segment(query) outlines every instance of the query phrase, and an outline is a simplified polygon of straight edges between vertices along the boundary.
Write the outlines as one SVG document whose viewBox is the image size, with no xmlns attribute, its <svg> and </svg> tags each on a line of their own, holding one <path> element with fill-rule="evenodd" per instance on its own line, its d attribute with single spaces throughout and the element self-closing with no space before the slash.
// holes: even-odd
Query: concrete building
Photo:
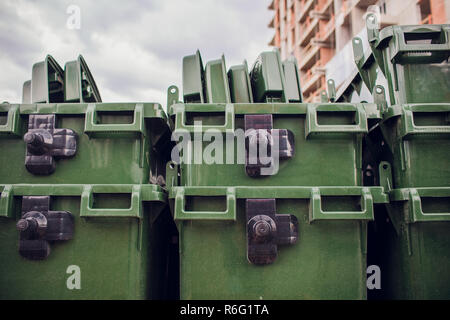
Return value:
<svg viewBox="0 0 450 320">
<path fill-rule="evenodd" d="M 369 8 L 380 12 L 381 22 L 381 27 L 397 24 L 441 24 L 450 22 L 450 0 L 272 0 L 268 8 L 274 11 L 274 16 L 268 26 L 275 29 L 275 35 L 268 45 L 279 47 L 283 59 L 292 55 L 296 57 L 300 69 L 302 90 L 306 102 L 315 102 L 320 101 L 320 91 L 326 87 L 326 79 L 331 77 L 335 80 L 337 88 L 343 83 L 354 68 L 351 40 L 354 36 L 360 36 L 363 40 L 367 39 L 364 16 Z"/>
</svg>

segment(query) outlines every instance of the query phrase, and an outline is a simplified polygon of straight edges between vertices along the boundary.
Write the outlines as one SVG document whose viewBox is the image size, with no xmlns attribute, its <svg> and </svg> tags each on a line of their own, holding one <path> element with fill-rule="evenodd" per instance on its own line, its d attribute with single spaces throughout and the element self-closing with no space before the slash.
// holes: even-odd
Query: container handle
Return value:
<svg viewBox="0 0 450 320">
<path fill-rule="evenodd" d="M 232 188 L 226 188 L 226 198 L 227 206 L 226 211 L 221 212 L 205 211 L 185 211 L 185 192 L 184 188 L 178 188 L 176 192 L 175 198 L 174 211 L 174 219 L 177 220 L 231 220 L 236 221 L 236 199 L 235 190 Z"/>
<path fill-rule="evenodd" d="M 209 129 L 214 129 L 224 133 L 227 132 L 234 132 L 234 126 L 235 115 L 234 106 L 231 104 L 227 104 L 223 105 L 224 109 L 225 117 L 225 121 L 224 125 L 202 125 L 201 127 L 197 127 L 194 125 L 186 125 L 186 112 L 184 104 L 178 104 L 175 109 L 176 116 L 175 125 L 175 130 L 185 130 L 192 133 L 195 132 L 204 132 Z"/>
<path fill-rule="evenodd" d="M 142 212 L 141 185 L 125 186 L 121 186 L 95 185 L 96 186 L 89 185 L 85 185 L 81 194 L 80 215 L 82 217 L 129 217 L 141 219 L 143 217 Z M 130 186 L 131 188 L 131 204 L 130 208 L 121 209 L 111 208 L 92 208 L 94 191 L 98 193 L 130 193 Z"/>
<path fill-rule="evenodd" d="M 358 104 L 354 105 L 347 104 L 343 105 L 337 104 L 308 104 L 307 109 L 305 131 L 306 129 L 306 135 L 307 137 L 312 134 L 329 133 L 367 133 L 368 131 L 367 118 L 366 113 L 362 105 Z M 318 111 L 322 111 L 327 111 L 339 112 L 350 111 L 356 111 L 357 117 L 355 125 L 318 125 Z M 317 110 L 320 108 L 321 110 Z"/>
<path fill-rule="evenodd" d="M 12 208 L 13 200 L 13 186 L 11 185 L 4 185 L 2 190 L 0 192 L 0 217 L 11 218 L 13 218 L 13 212 Z"/>
<path fill-rule="evenodd" d="M 403 119 L 402 137 L 413 134 L 450 134 L 450 125 L 444 126 L 419 126 L 415 125 L 414 120 L 414 116 L 413 111 L 409 105 L 405 105 L 402 109 L 403 109 L 402 115 Z M 450 112 L 450 105 L 439 106 L 443 109 L 442 111 L 446 112 Z M 426 111 L 432 113 L 432 110 Z"/>
<path fill-rule="evenodd" d="M 362 188 L 362 211 L 353 211 L 349 212 L 341 211 L 323 211 L 321 205 L 321 196 L 319 188 L 315 187 L 311 189 L 310 205 L 309 210 L 309 221 L 320 220 L 374 220 L 373 203 L 373 198 L 369 188 Z"/>
<path fill-rule="evenodd" d="M 441 43 L 429 43 L 425 44 L 421 43 L 407 43 L 407 42 L 405 37 L 409 34 L 416 35 L 420 35 L 421 33 L 404 29 L 398 26 L 393 26 L 394 46 L 392 49 L 391 61 L 395 63 L 399 62 L 402 63 L 404 59 L 406 64 L 409 59 L 413 61 L 427 62 L 431 63 L 441 61 L 444 57 L 448 57 L 450 48 L 450 28 L 446 26 L 431 26 L 426 29 L 424 34 L 432 34 L 430 33 L 438 34 L 441 39 Z M 433 55 L 421 56 L 417 56 L 418 53 L 442 53 L 442 56 L 434 57 Z M 404 58 L 405 54 L 415 54 L 411 57 L 406 56 L 406 59 Z"/>
<path fill-rule="evenodd" d="M 409 197 L 411 202 L 410 209 L 410 214 L 411 222 L 427 222 L 432 221 L 437 222 L 450 221 L 450 212 L 444 213 L 424 213 L 422 207 L 421 198 L 417 189 L 411 188 L 409 191 Z"/>
<path fill-rule="evenodd" d="M 21 136 L 20 131 L 20 111 L 18 106 L 14 105 L 9 107 L 7 113 L 7 120 L 5 124 L 4 125 L 0 125 L 0 137 L 3 135 L 10 135 Z"/>
<path fill-rule="evenodd" d="M 88 104 L 86 111 L 85 122 L 85 127 L 84 132 L 89 135 L 97 133 L 123 132 L 134 133 L 134 132 L 143 134 L 145 133 L 144 126 L 144 115 L 143 104 L 136 104 L 134 111 L 133 123 L 129 124 L 101 124 L 97 123 L 97 112 L 98 112 L 96 104 Z"/>
</svg>

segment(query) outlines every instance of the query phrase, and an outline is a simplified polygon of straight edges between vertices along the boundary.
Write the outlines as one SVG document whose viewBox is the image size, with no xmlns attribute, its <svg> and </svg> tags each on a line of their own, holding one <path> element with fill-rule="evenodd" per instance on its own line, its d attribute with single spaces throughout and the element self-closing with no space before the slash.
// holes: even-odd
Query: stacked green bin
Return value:
<svg viewBox="0 0 450 320">
<path fill-rule="evenodd" d="M 445 103 L 450 101 L 450 94 L 448 88 L 450 87 L 449 66 L 448 59 L 450 55 L 450 25 L 391 26 L 380 30 L 370 27 L 376 24 L 376 16 L 372 14 L 367 16 L 368 22 L 368 38 L 375 58 L 377 62 L 388 81 L 390 104 L 419 103 Z"/>
<path fill-rule="evenodd" d="M 392 106 L 384 113 L 384 118 L 380 125 L 389 152 L 392 156 L 393 176 L 393 188 L 435 187 L 437 186 L 450 187 L 450 172 L 449 163 L 450 141 L 450 125 L 449 120 L 450 104 L 408 104 Z"/>
<path fill-rule="evenodd" d="M 184 299 L 366 299 L 366 235 L 367 221 L 372 220 L 374 203 L 387 203 L 387 198 L 381 187 L 366 188 L 362 186 L 361 161 L 361 141 L 368 129 L 368 118 L 380 118 L 376 104 L 310 104 L 302 103 L 297 67 L 292 60 L 281 64 L 277 51 L 260 54 L 249 75 L 245 64 L 230 68 L 227 78 L 224 59 L 209 62 L 203 71 L 200 54 L 184 57 L 183 72 L 184 103 L 174 103 L 167 109 L 172 121 L 174 137 L 182 136 L 182 157 L 199 158 L 200 163 L 169 162 L 166 177 L 171 209 L 178 227 L 180 239 L 180 297 Z M 223 164 L 210 164 L 203 162 L 202 153 L 209 147 L 209 142 L 200 142 L 200 153 L 196 147 L 197 141 L 189 141 L 190 137 L 214 132 L 212 141 L 227 137 L 236 143 L 235 130 L 245 128 L 252 116 L 270 117 L 273 130 L 289 130 L 293 138 L 289 140 L 289 155 L 279 161 L 279 170 L 269 175 L 254 176 L 239 159 L 237 143 L 229 149 L 223 144 L 215 150 L 216 154 L 223 151 Z M 278 228 L 275 237 L 261 243 L 270 247 L 265 251 L 254 242 L 254 212 L 277 221 L 284 219 L 289 223 L 271 225 L 273 237 L 274 228 Z M 169 102 L 178 102 L 178 92 L 176 87 L 169 87 Z M 227 156 L 232 160 L 230 164 L 226 162 Z M 231 91 L 230 100 L 225 93 Z"/>
<path fill-rule="evenodd" d="M 103 185 L 53 184 L 16 184 L 0 186 L 0 238 L 1 242 L 0 251 L 3 260 L 0 266 L 0 299 L 160 299 L 165 291 L 165 260 L 167 219 L 163 215 L 167 196 L 159 185 L 135 185 L 117 184 Z M 25 199 L 49 197 L 51 211 L 69 211 L 73 217 L 73 238 L 66 241 L 55 241 L 51 242 L 49 256 L 42 260 L 31 260 L 20 255 L 18 251 L 19 233 L 16 229 L 16 224 L 21 216 L 21 208 Z M 70 277 L 74 274 L 74 266 L 79 269 L 79 287 L 70 287 L 78 282 Z"/>
<path fill-rule="evenodd" d="M 159 146 L 163 144 L 170 134 L 166 121 L 166 116 L 160 105 L 155 103 L 65 103 L 43 104 L 0 104 L 0 113 L 4 123 L 0 128 L 0 145 L 5 156 L 0 157 L 0 178 L 3 184 L 26 183 L 100 184 L 108 183 L 119 184 L 135 183 L 140 184 L 147 183 L 151 180 L 162 180 L 165 170 L 164 159 L 157 151 Z M 76 153 L 72 156 L 64 156 L 56 155 L 48 163 L 48 172 L 54 170 L 49 174 L 36 174 L 28 170 L 25 165 L 25 159 L 27 151 L 27 144 L 24 140 L 24 136 L 31 131 L 29 127 L 32 122 L 29 118 L 43 115 L 47 117 L 40 122 L 46 121 L 46 125 L 53 126 L 55 130 L 70 129 L 76 137 Z"/>
<path fill-rule="evenodd" d="M 395 231 L 380 236 L 387 237 L 386 254 L 387 287 L 385 291 L 388 298 L 415 299 L 450 299 L 450 279 L 447 271 L 450 267 L 450 257 L 449 253 L 450 239 L 448 233 L 450 225 L 450 173 L 449 169 L 450 139 L 450 126 L 448 120 L 450 104 L 404 104 L 388 108 L 380 125 L 384 143 L 382 159 L 389 160 L 380 165 L 380 175 L 385 171 L 385 188 L 390 191 L 390 204 L 386 207 Z"/>
<path fill-rule="evenodd" d="M 390 200 L 387 211 L 393 228 L 387 228 L 385 234 L 380 235 L 380 242 L 385 243 L 384 252 L 385 299 L 450 299 L 450 278 L 448 274 L 450 267 L 450 172 L 450 105 L 448 67 L 448 58 L 450 54 L 449 25 L 431 25 L 429 26 L 394 26 L 380 30 L 367 27 L 373 53 L 388 81 L 391 106 L 385 109 L 382 122 L 369 133 L 378 161 L 382 160 L 379 167 L 381 185 L 389 192 Z M 373 15 L 368 15 L 368 26 L 373 26 L 377 18 Z"/>
<path fill-rule="evenodd" d="M 391 167 L 388 162 L 381 162 L 380 167 L 381 181 L 389 192 L 390 203 L 387 207 L 388 216 L 392 226 L 384 227 L 385 233 L 380 236 L 380 243 L 385 244 L 382 276 L 385 277 L 384 298 L 391 299 L 450 299 L 450 279 L 448 273 L 450 262 L 449 248 L 450 242 L 449 230 L 450 220 L 450 187 L 421 187 L 389 189 L 392 184 L 390 176 Z"/>
<path fill-rule="evenodd" d="M 171 297 L 167 294 L 168 277 L 167 272 L 172 220 L 166 209 L 167 197 L 164 187 L 165 165 L 169 158 L 167 146 L 170 134 L 166 116 L 160 105 L 155 103 L 102 103 L 93 78 L 82 57 L 66 64 L 64 72 L 50 55 L 44 61 L 33 65 L 33 79 L 24 84 L 24 104 L 0 104 L 0 111 L 0 225 L 0 254 L 3 258 L 0 268 L 0 299 L 158 299 Z"/>
<path fill-rule="evenodd" d="M 366 299 L 367 223 L 377 217 L 376 204 L 385 204 L 389 217 L 389 226 L 380 237 L 385 258 L 381 271 L 386 298 L 429 299 L 450 299 L 450 235 L 450 161 L 450 109 L 448 67 L 450 26 L 394 26 L 381 30 L 368 28 L 372 54 L 363 53 L 360 38 L 352 41 L 358 71 L 336 94 L 333 81 L 328 79 L 328 93 L 322 93 L 322 103 L 304 103 L 295 59 L 281 61 L 278 51 L 261 53 L 249 72 L 246 61 L 227 70 L 224 57 L 203 64 L 200 53 L 183 58 L 183 102 L 179 101 L 178 87 L 170 86 L 168 92 L 168 119 L 158 103 L 102 103 L 94 80 L 83 58 L 66 63 L 63 70 L 51 56 L 33 66 L 32 79 L 24 83 L 22 104 L 0 104 L 0 253 L 0 299 L 161 299 L 175 296 L 169 291 L 179 276 L 172 272 L 171 240 L 175 219 L 180 241 L 181 299 Z M 282 149 L 275 167 L 248 163 L 250 147 L 262 148 L 266 142 L 272 150 Z M 245 136 L 246 129 L 261 129 L 283 143 L 276 146 L 264 135 Z M 177 152 L 169 138 L 172 130 L 174 139 L 181 136 L 180 157 L 194 163 L 177 163 Z M 373 103 L 363 103 L 359 95 L 363 85 L 373 92 Z M 387 100 L 380 84 L 379 69 L 386 77 L 389 90 Z M 370 166 L 379 176 L 377 183 L 370 183 L 365 174 Z M 377 25 L 375 15 L 368 15 L 369 26 Z M 232 148 L 218 141 L 233 141 Z"/>
</svg>

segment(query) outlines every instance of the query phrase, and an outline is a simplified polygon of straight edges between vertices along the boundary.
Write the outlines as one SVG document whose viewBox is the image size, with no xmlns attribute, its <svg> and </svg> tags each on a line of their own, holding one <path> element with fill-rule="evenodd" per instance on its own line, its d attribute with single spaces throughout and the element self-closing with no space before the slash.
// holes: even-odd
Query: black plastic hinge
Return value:
<svg viewBox="0 0 450 320">
<path fill-rule="evenodd" d="M 298 238 L 298 219 L 293 215 L 276 213 L 276 203 L 275 199 L 246 199 L 246 205 L 247 227 L 247 258 L 250 263 L 260 265 L 270 264 L 274 262 L 277 257 L 278 249 L 278 245 L 287 245 L 296 243 Z"/>
<path fill-rule="evenodd" d="M 77 146 L 77 135 L 72 129 L 67 129 L 55 128 L 56 116 L 51 114 L 49 115 L 29 115 L 28 130 L 24 136 L 24 140 L 27 145 L 25 163 L 27 170 L 31 173 L 37 175 L 48 175 L 54 172 L 55 168 L 55 158 L 63 158 L 72 157 L 76 154 Z"/>
<path fill-rule="evenodd" d="M 245 127 L 245 146 L 246 150 L 245 165 L 247 175 L 251 177 L 256 177 L 264 175 L 272 175 L 277 173 L 278 169 L 278 160 L 288 159 L 294 156 L 295 151 L 294 144 L 294 135 L 290 130 L 284 129 L 273 129 L 273 120 L 271 114 L 263 114 L 259 115 L 244 115 Z"/>
<path fill-rule="evenodd" d="M 54 241 L 63 241 L 72 239 L 74 230 L 74 220 L 72 214 L 66 211 L 50 211 L 50 196 L 24 196 L 22 200 L 22 216 L 16 225 L 20 233 L 19 242 L 19 253 L 25 258 L 33 260 L 42 260 L 48 257 L 50 253 L 50 244 Z"/>
</svg>

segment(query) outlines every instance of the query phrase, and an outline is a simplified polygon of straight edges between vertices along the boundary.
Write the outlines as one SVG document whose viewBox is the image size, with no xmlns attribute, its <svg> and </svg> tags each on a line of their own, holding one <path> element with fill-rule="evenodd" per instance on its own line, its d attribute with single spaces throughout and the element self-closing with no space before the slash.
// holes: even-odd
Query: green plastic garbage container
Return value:
<svg viewBox="0 0 450 320">
<path fill-rule="evenodd" d="M 169 198 L 172 212 L 178 227 L 180 240 L 180 299 L 366 299 L 366 239 L 367 221 L 373 219 L 373 203 L 386 203 L 388 199 L 381 188 L 348 187 L 186 187 L 171 186 Z M 176 170 L 168 175 L 168 181 L 176 182 Z"/>
<path fill-rule="evenodd" d="M 153 103 L 74 103 L 52 104 L 0 104 L 0 148 L 3 152 L 0 156 L 0 183 L 5 184 L 27 183 L 98 184 L 108 183 L 119 184 L 163 183 L 165 164 L 170 156 L 170 147 L 167 151 L 166 141 L 170 141 L 170 133 L 165 113 L 159 104 Z"/>
<path fill-rule="evenodd" d="M 171 233 L 169 227 L 173 221 L 164 209 L 167 201 L 166 193 L 158 185 L 120 185 L 116 184 L 106 185 L 48 184 L 44 185 L 30 184 L 0 185 L 0 255 L 2 259 L 0 266 L 0 299 L 163 299 L 170 298 L 167 294 L 167 251 Z"/>
<path fill-rule="evenodd" d="M 391 26 L 380 30 L 375 28 L 377 17 L 371 13 L 367 18 L 368 37 L 374 56 L 387 79 L 389 88 L 390 104 L 419 103 L 444 103 L 450 101 L 450 83 L 448 59 L 450 55 L 450 24 L 436 25 Z"/>
<path fill-rule="evenodd" d="M 384 286 L 383 291 L 386 299 L 450 299 L 450 277 L 448 272 L 450 265 L 450 187 L 419 187 L 395 189 L 389 191 L 390 203 L 386 205 L 392 227 L 386 230 L 380 237 L 380 243 L 384 244 L 382 252 L 383 264 L 382 274 Z M 385 176 L 384 184 L 389 185 L 390 181 L 389 177 L 391 168 L 389 164 L 383 161 L 380 165 L 380 173 Z"/>
<path fill-rule="evenodd" d="M 449 157 L 450 151 L 450 125 L 449 120 L 450 104 L 408 104 L 389 107 L 384 114 L 384 120 L 379 124 L 385 143 L 386 159 L 393 164 L 393 188 L 446 187 L 450 187 L 450 161 Z M 380 139 L 376 137 L 372 140 Z"/>
<path fill-rule="evenodd" d="M 179 142 L 178 149 L 180 167 L 181 183 L 186 186 L 350 186 L 361 185 L 362 140 L 368 128 L 368 119 L 380 117 L 376 104 L 353 104 L 345 103 L 323 104 L 270 103 L 256 104 L 184 104 L 180 103 L 171 105 L 168 112 L 173 122 L 173 138 Z M 270 130 L 272 137 L 279 140 L 278 155 L 273 157 L 266 171 L 254 167 L 246 158 L 250 157 L 252 148 L 261 142 L 250 140 L 245 144 L 244 132 L 261 129 Z"/>
</svg>

